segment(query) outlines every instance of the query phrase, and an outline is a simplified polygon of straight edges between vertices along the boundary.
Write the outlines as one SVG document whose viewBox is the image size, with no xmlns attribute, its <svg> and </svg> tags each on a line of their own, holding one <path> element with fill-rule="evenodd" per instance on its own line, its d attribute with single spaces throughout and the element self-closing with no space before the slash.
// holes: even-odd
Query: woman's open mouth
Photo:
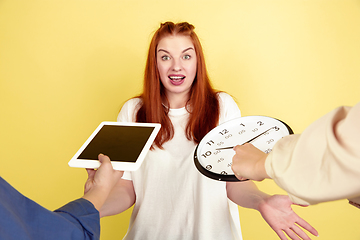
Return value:
<svg viewBox="0 0 360 240">
<path fill-rule="evenodd" d="M 183 75 L 170 75 L 167 77 L 169 77 L 171 84 L 176 85 L 180 85 L 184 82 L 185 78 L 185 76 Z"/>
</svg>

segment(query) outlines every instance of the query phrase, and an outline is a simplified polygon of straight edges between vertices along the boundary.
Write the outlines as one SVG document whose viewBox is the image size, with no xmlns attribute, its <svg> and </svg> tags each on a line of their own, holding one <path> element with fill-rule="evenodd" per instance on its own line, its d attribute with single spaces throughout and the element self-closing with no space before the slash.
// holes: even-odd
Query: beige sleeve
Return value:
<svg viewBox="0 0 360 240">
<path fill-rule="evenodd" d="M 341 199 L 360 199 L 360 103 L 352 108 L 348 107 L 340 107 L 327 114 L 313 123 L 300 135 L 291 135 L 279 140 L 265 161 L 265 168 L 268 175 L 282 188 L 287 191 L 293 202 L 306 205 Z"/>
</svg>

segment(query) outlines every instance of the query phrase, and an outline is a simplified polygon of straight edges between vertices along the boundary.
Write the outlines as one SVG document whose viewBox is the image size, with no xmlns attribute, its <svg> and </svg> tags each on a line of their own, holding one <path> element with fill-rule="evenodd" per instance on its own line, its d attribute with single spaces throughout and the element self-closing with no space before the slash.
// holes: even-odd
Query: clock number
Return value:
<svg viewBox="0 0 360 240">
<path fill-rule="evenodd" d="M 231 167 L 232 163 L 232 162 L 228 164 L 227 167 Z"/>
<path fill-rule="evenodd" d="M 208 144 L 210 146 L 215 143 L 211 140 L 205 144 Z"/>
<path fill-rule="evenodd" d="M 271 152 L 273 150 L 269 148 L 270 149 L 265 150 L 264 152 L 267 154 Z"/>
<path fill-rule="evenodd" d="M 256 128 L 251 131 L 255 132 L 258 131 L 258 128 Z"/>
<path fill-rule="evenodd" d="M 271 139 L 267 141 L 267 144 L 269 144 L 275 141 L 273 140 L 275 139 Z"/>
<path fill-rule="evenodd" d="M 278 126 L 276 126 L 273 128 L 277 131 L 281 130 L 280 129 Z"/>
<path fill-rule="evenodd" d="M 226 129 L 224 129 L 220 132 L 219 133 L 219 134 L 224 135 L 230 132 Z"/>
<path fill-rule="evenodd" d="M 246 126 L 242 123 L 239 125 L 244 127 Z"/>
<path fill-rule="evenodd" d="M 205 153 L 200 156 L 203 156 L 205 158 L 211 155 L 211 151 L 209 151 L 205 152 Z"/>
<path fill-rule="evenodd" d="M 246 132 L 245 130 L 242 130 L 237 133 L 240 135 Z"/>
<path fill-rule="evenodd" d="M 231 135 L 233 134 L 230 134 L 226 136 L 225 135 L 225 139 L 227 139 L 233 136 Z"/>
<path fill-rule="evenodd" d="M 220 163 L 225 160 L 224 158 L 220 158 L 220 160 L 219 158 L 217 162 Z"/>
<path fill-rule="evenodd" d="M 217 143 L 218 146 L 220 146 L 224 144 L 224 142 L 220 141 L 222 142 Z"/>
<path fill-rule="evenodd" d="M 222 151 L 218 150 L 213 153 L 215 155 L 216 155 Z"/>
<path fill-rule="evenodd" d="M 256 123 L 260 125 L 258 126 L 261 126 L 265 124 L 261 121 L 259 121 Z"/>
</svg>

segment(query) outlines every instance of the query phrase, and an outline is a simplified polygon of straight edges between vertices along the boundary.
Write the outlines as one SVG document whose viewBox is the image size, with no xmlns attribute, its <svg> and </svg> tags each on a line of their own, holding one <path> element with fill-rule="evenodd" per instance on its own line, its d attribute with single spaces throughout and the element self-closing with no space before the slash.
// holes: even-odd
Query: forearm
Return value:
<svg viewBox="0 0 360 240">
<path fill-rule="evenodd" d="M 98 211 L 100 211 L 100 210 L 106 201 L 107 197 L 109 196 L 110 190 L 99 187 L 94 187 L 94 188 L 88 191 L 82 198 L 83 198 L 91 202 Z"/>
<path fill-rule="evenodd" d="M 358 124 L 360 117 L 360 103 L 352 108 L 339 108 L 327 114 L 313 123 L 300 135 L 293 135 L 285 137 L 278 142 L 266 160 L 265 165 L 267 173 L 271 176 L 280 187 L 287 191 L 290 196 L 292 201 L 296 203 L 306 205 L 358 196 L 359 195 L 360 151 L 358 146 L 360 133 L 360 125 Z"/>
<path fill-rule="evenodd" d="M 271 196 L 261 191 L 260 191 L 252 181 L 248 181 L 244 182 L 227 182 L 226 186 L 227 194 L 228 198 L 238 205 L 247 208 L 256 209 L 254 210 L 259 210 L 259 205 L 267 198 Z"/>
<path fill-rule="evenodd" d="M 132 206 L 135 203 L 136 197 L 132 182 L 132 181 L 121 179 L 117 185 L 117 186 L 113 188 L 113 189 L 108 196 L 105 202 L 102 206 L 100 210 L 100 217 L 102 217 L 114 215 L 118 214 L 126 210 Z"/>
</svg>

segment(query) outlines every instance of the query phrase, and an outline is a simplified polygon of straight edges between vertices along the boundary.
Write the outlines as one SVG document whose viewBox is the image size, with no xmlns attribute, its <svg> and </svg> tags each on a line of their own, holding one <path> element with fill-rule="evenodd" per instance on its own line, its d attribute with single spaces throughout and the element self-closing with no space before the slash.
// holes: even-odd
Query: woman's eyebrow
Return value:
<svg viewBox="0 0 360 240">
<path fill-rule="evenodd" d="M 159 49 L 158 52 L 161 52 L 162 51 L 168 54 L 171 54 L 169 52 L 163 49 Z"/>
<path fill-rule="evenodd" d="M 183 53 L 189 50 L 194 50 L 194 51 L 196 50 L 192 47 L 190 47 L 186 49 L 181 52 Z"/>
<path fill-rule="evenodd" d="M 190 48 L 187 48 L 181 52 L 183 53 L 189 50 L 194 50 L 195 51 L 193 47 L 188 47 Z M 168 54 L 170 54 L 170 52 L 167 52 L 169 51 L 163 49 L 159 49 L 158 52 L 161 52 L 162 51 Z"/>
</svg>

